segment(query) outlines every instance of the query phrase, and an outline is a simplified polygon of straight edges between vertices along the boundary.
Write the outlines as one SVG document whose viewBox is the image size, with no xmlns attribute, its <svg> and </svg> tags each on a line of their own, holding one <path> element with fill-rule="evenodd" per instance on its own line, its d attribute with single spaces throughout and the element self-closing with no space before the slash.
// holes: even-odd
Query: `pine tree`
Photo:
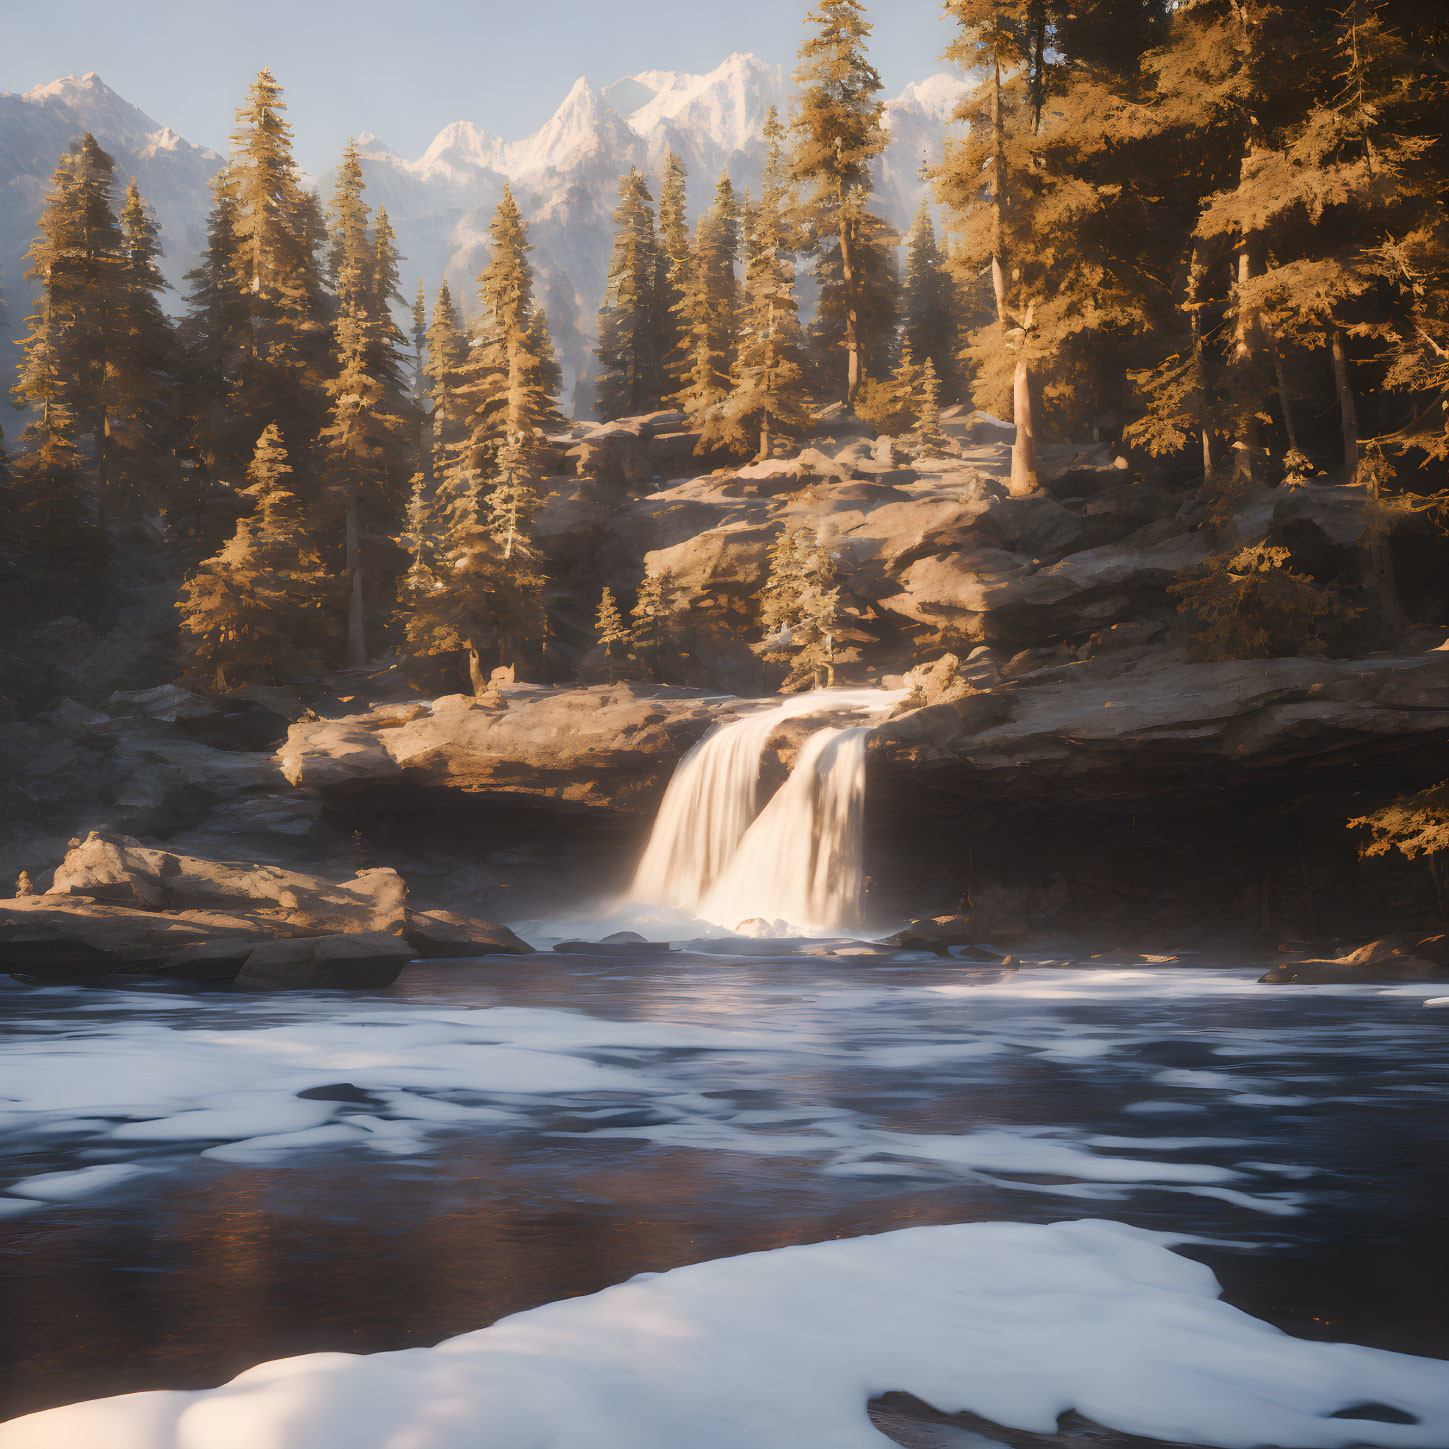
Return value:
<svg viewBox="0 0 1449 1449">
<path fill-rule="evenodd" d="M 930 204 L 924 196 L 907 238 L 907 267 L 903 301 L 903 347 L 918 360 L 931 363 L 946 395 L 954 399 L 959 341 L 954 290 L 937 239 Z"/>
<path fill-rule="evenodd" d="M 59 491 L 73 492 L 80 463 L 77 380 L 70 360 L 84 312 L 69 274 L 68 256 L 79 250 L 81 242 L 75 223 L 73 157 L 62 156 L 43 206 L 36 237 L 28 253 L 29 268 L 24 276 L 34 284 L 35 310 L 28 319 L 20 366 L 13 395 L 17 405 L 33 413 L 22 438 L 33 471 Z"/>
<path fill-rule="evenodd" d="M 535 463 L 546 434 L 560 423 L 555 400 L 559 374 L 542 311 L 536 307 L 527 228 L 507 183 L 490 225 L 490 260 L 479 280 L 480 320 L 465 367 L 464 402 L 468 412 L 461 454 L 462 464 L 480 477 L 494 472 L 505 446 L 521 449 L 527 467 Z"/>
<path fill-rule="evenodd" d="M 777 442 L 805 433 L 809 421 L 805 409 L 804 350 L 794 286 L 794 269 L 790 254 L 781 128 L 772 107 L 765 126 L 767 153 L 760 202 L 748 215 L 747 263 L 737 351 L 731 374 L 731 389 L 718 426 L 718 442 L 739 452 L 755 451 L 759 459 L 769 459 Z"/>
<path fill-rule="evenodd" d="M 466 423 L 465 370 L 468 359 L 468 342 L 448 285 L 444 280 L 436 298 L 427 339 L 429 393 L 434 477 L 443 479 L 456 462 Z"/>
<path fill-rule="evenodd" d="M 207 244 L 199 265 L 188 273 L 188 314 L 179 331 L 185 360 L 180 404 L 189 450 L 207 486 L 241 481 L 251 447 L 245 418 L 237 405 L 249 335 L 247 296 L 241 281 L 241 246 L 237 231 L 238 205 L 234 178 L 229 167 L 221 170 L 212 181 L 213 201 L 207 224 Z"/>
<path fill-rule="evenodd" d="M 938 194 L 955 213 L 959 242 L 956 265 L 967 278 L 989 268 L 995 305 L 994 334 L 974 338 L 972 361 L 976 374 L 1010 371 L 1013 420 L 1016 426 L 1010 488 L 1019 497 L 1037 489 L 1030 348 L 1036 298 L 1023 295 L 1021 261 L 1030 244 L 1031 211 L 1029 191 L 1035 178 L 1029 156 L 1036 115 L 1032 85 L 1029 0 L 947 0 L 946 11 L 958 23 L 959 35 L 946 54 L 959 65 L 986 78 L 957 114 L 970 122 L 970 139 L 951 150 L 941 174 Z M 989 393 L 994 399 L 1003 389 L 998 381 Z"/>
<path fill-rule="evenodd" d="M 157 262 L 160 252 L 157 224 L 132 179 L 121 216 L 122 262 L 115 312 L 114 334 L 107 361 L 108 401 L 107 432 L 111 486 L 129 500 L 157 503 L 172 499 L 177 418 L 172 402 L 178 367 L 178 346 L 175 333 L 158 297 L 166 286 Z"/>
<path fill-rule="evenodd" d="M 691 361 L 683 389 L 673 400 L 683 409 L 690 424 L 702 430 L 701 451 L 707 451 L 725 430 L 717 413 L 730 390 L 730 372 L 738 335 L 739 294 L 735 268 L 740 246 L 741 210 L 727 172 L 720 177 L 713 206 L 702 216 L 696 229 L 693 261 L 678 308 L 686 324 L 686 338 Z"/>
<path fill-rule="evenodd" d="M 788 666 L 783 688 L 787 692 L 833 685 L 839 600 L 834 560 L 811 528 L 783 528 L 770 549 L 768 578 L 760 597 L 760 622 L 765 634 L 765 657 Z"/>
<path fill-rule="evenodd" d="M 173 333 L 157 299 L 164 284 L 156 265 L 156 229 L 133 182 L 129 189 L 123 222 L 113 212 L 113 162 L 88 132 L 60 162 L 30 257 L 38 304 L 23 342 L 24 358 L 14 396 L 39 416 L 27 433 L 31 456 L 26 471 L 72 502 L 51 516 L 64 532 L 63 513 L 71 513 L 71 525 L 84 531 L 75 490 L 84 476 L 102 522 L 97 543 L 105 537 L 105 520 L 136 513 L 146 498 L 158 502 L 160 487 L 169 481 L 173 423 L 169 405 L 175 363 Z"/>
<path fill-rule="evenodd" d="M 232 220 L 237 260 L 236 278 L 245 318 L 233 410 L 245 436 L 254 437 L 270 422 L 278 423 L 304 500 L 313 492 L 313 449 L 330 410 L 327 379 L 331 370 L 331 318 L 318 253 L 326 241 L 326 228 L 316 196 L 304 190 L 291 151 L 291 135 L 279 86 L 268 70 L 260 71 L 237 115 L 229 167 L 236 205 Z"/>
<path fill-rule="evenodd" d="M 659 274 L 656 284 L 656 306 L 660 330 L 660 350 L 667 393 L 676 394 L 684 389 L 693 365 L 689 326 L 682 310 L 694 264 L 694 255 L 687 221 L 686 166 L 672 149 L 667 152 L 659 198 Z"/>
<path fill-rule="evenodd" d="M 621 179 L 619 205 L 614 214 L 616 232 L 605 293 L 599 317 L 597 409 L 605 420 L 657 410 L 663 403 L 665 372 L 658 312 L 659 247 L 652 201 L 646 182 L 635 168 Z"/>
<path fill-rule="evenodd" d="M 243 492 L 253 511 L 238 522 L 234 536 L 219 554 L 203 563 L 185 584 L 177 607 L 181 612 L 180 627 L 190 658 L 201 661 L 219 691 L 243 682 L 292 681 L 316 666 L 331 634 L 330 582 L 311 540 L 307 511 L 292 489 L 293 476 L 279 428 L 273 423 L 260 436 L 248 472 L 249 485 Z"/>
<path fill-rule="evenodd" d="M 653 679 L 665 679 L 671 674 L 678 655 L 677 630 L 677 613 L 672 589 L 664 574 L 646 568 L 631 614 L 627 641 L 633 655 Z"/>
<path fill-rule="evenodd" d="M 887 137 L 882 124 L 881 82 L 865 51 L 871 29 L 861 0 L 820 0 L 806 18 L 816 29 L 802 45 L 795 78 L 801 95 L 795 121 L 794 178 L 804 190 L 803 203 L 823 255 L 816 271 L 821 284 L 821 312 L 837 319 L 845 362 L 845 402 L 852 409 L 867 369 L 863 353 L 880 299 L 871 293 L 882 288 L 881 261 L 888 253 L 885 224 L 867 210 L 872 187 L 871 163 L 884 149 Z"/>
<path fill-rule="evenodd" d="M 426 302 L 423 282 L 420 276 L 413 306 L 410 336 L 413 346 L 414 361 L 412 394 L 416 404 L 421 408 L 426 394 L 425 382 L 426 378 L 425 356 L 428 328 Z"/>
<path fill-rule="evenodd" d="M 370 229 L 354 147 L 349 143 L 333 204 L 334 235 L 331 254 L 337 275 L 336 374 L 327 382 L 333 408 L 321 437 L 327 486 L 343 524 L 347 604 L 346 657 L 350 668 L 366 665 L 367 588 L 364 575 L 363 534 L 366 522 L 391 535 L 404 505 L 405 480 L 409 475 L 411 426 L 401 364 L 402 339 L 392 316 L 391 305 L 397 298 L 397 260 L 385 211 L 379 212 L 375 231 Z"/>
<path fill-rule="evenodd" d="M 954 445 L 942 427 L 940 411 L 940 387 L 933 360 L 928 357 L 921 370 L 915 402 L 915 420 L 909 438 L 917 457 L 937 457 L 950 454 L 955 451 Z"/>
<path fill-rule="evenodd" d="M 595 623 L 595 635 L 598 645 L 603 649 L 608 671 L 608 681 L 611 685 L 615 682 L 617 657 L 628 648 L 629 632 L 618 609 L 612 590 L 606 585 L 602 590 Z"/>
</svg>

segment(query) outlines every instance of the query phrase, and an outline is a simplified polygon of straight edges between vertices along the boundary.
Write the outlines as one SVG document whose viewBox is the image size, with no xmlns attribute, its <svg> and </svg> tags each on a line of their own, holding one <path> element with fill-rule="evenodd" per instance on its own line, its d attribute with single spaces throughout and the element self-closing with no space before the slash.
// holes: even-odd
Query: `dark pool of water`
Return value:
<svg viewBox="0 0 1449 1449">
<path fill-rule="evenodd" d="M 81 1398 L 146 1388 L 210 1386 L 261 1360 L 324 1349 L 360 1352 L 428 1344 L 544 1302 L 594 1291 L 633 1275 L 733 1253 L 922 1224 L 1101 1216 L 1228 1241 L 1186 1249 L 1212 1264 L 1232 1302 L 1295 1333 L 1449 1357 L 1449 1105 L 1449 1010 L 1424 1007 L 1425 995 L 1249 990 L 1241 975 L 1160 968 L 1152 977 L 1031 970 L 1011 978 L 939 965 L 869 969 L 837 961 L 645 963 L 552 960 L 417 968 L 366 1006 L 408 1020 L 439 1009 L 502 1007 L 770 1034 L 769 1044 L 736 1051 L 570 1045 L 580 1059 L 628 1065 L 654 1084 L 648 1094 L 537 1093 L 505 1122 L 449 1126 L 408 1156 L 322 1146 L 259 1162 L 221 1162 L 174 1143 L 152 1158 L 166 1170 L 109 1192 L 0 1221 L 0 1418 Z M 142 993 L 6 992 L 0 1039 L 33 1050 L 76 1029 L 124 1037 L 148 1010 Z M 1198 1195 L 1202 1183 L 1104 1182 L 1031 1156 L 1043 1139 L 1098 1156 L 1233 1169 L 1228 1198 Z M 93 1118 L 90 1131 L 0 1136 L 3 1180 L 126 1157 Z M 358 1000 L 212 997 L 183 1025 L 229 1026 L 239 1038 L 280 1022 L 323 1023 Z M 938 1154 L 943 1140 L 984 1131 L 1023 1147 L 1020 1162 L 962 1165 Z"/>
</svg>

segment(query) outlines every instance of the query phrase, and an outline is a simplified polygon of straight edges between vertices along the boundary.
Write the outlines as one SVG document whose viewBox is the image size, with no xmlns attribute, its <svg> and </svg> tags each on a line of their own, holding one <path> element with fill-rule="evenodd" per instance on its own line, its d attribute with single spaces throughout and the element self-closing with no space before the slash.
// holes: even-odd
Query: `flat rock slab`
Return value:
<svg viewBox="0 0 1449 1449">
<path fill-rule="evenodd" d="M 418 788 L 441 788 L 500 798 L 523 797 L 552 809 L 602 808 L 644 814 L 653 809 L 681 755 L 716 721 L 741 707 L 737 699 L 688 689 L 621 684 L 583 688 L 507 687 L 500 691 L 505 708 L 489 708 L 466 696 L 447 696 L 421 708 L 415 717 L 399 720 L 394 707 L 334 720 L 309 720 L 293 725 L 278 761 L 291 784 L 333 792 L 402 782 Z"/>
</svg>

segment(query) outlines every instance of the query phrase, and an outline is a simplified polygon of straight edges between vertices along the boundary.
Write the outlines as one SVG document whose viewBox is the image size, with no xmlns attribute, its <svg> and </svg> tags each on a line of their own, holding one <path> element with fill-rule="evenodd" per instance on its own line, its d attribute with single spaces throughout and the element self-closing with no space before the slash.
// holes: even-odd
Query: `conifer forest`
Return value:
<svg viewBox="0 0 1449 1449">
<path fill-rule="evenodd" d="M 692 15 L 688 45 L 641 0 L 520 12 L 418 0 L 444 54 L 429 79 L 341 0 L 315 0 L 355 52 L 357 116 L 474 108 L 511 132 L 452 122 L 414 162 L 364 130 L 324 157 L 308 87 L 342 67 L 283 30 L 249 85 L 178 29 L 224 148 L 193 144 L 85 72 L 0 98 L 0 836 L 0 1125 L 0 1449 L 863 1449 L 893 1443 L 927 1449 L 1449 1449 L 1449 1175 L 1449 7 L 1419 0 L 797 0 L 782 51 L 777 7 Z M 163 0 L 138 0 L 134 26 L 77 0 L 67 55 L 139 79 L 137 27 L 171 28 Z M 739 48 L 712 72 L 647 68 L 597 89 L 586 76 L 531 136 L 518 95 L 563 92 L 580 48 L 671 66 L 724 38 Z M 16 67 L 48 64 L 56 19 L 15 15 Z M 453 96 L 453 51 L 517 73 Z"/>
</svg>

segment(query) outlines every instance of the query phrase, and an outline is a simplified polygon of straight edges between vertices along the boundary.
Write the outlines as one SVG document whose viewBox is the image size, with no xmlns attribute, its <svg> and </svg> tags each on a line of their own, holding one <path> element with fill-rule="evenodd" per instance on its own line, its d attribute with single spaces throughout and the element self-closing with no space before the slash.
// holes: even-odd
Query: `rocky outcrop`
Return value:
<svg viewBox="0 0 1449 1449">
<path fill-rule="evenodd" d="M 1264 984 L 1283 986 L 1307 984 L 1346 984 L 1449 981 L 1449 934 L 1437 931 L 1400 933 L 1372 942 L 1342 957 L 1322 959 L 1303 959 L 1277 963 L 1259 979 Z"/>
<path fill-rule="evenodd" d="M 874 787 L 932 799 L 946 811 L 960 802 L 1013 808 L 1197 795 L 1286 773 L 1298 776 L 1431 746 L 1449 729 L 1449 656 L 1438 652 L 1415 658 L 1376 657 L 1362 660 L 1280 659 L 1188 665 L 1162 650 L 1121 661 L 1084 662 L 1036 672 L 1015 683 L 919 710 L 882 724 L 871 733 L 869 755 Z"/>
<path fill-rule="evenodd" d="M 339 882 L 271 866 L 208 860 L 148 847 L 129 837 L 93 832 L 68 854 L 56 873 L 49 896 L 78 896 L 153 912 L 203 910 L 242 914 L 259 922 L 273 921 L 290 935 L 356 932 L 402 932 L 407 884 L 391 869 L 374 869 Z"/>
<path fill-rule="evenodd" d="M 376 868 L 339 881 L 255 864 L 207 860 L 146 847 L 133 839 L 94 832 L 68 854 L 49 893 L 0 902 L 0 969 L 43 980 L 87 981 L 115 974 L 153 974 L 214 985 L 234 982 L 266 989 L 369 988 L 389 984 L 409 961 L 422 957 L 467 958 L 493 954 L 530 954 L 531 948 L 507 928 L 479 918 L 406 907 L 407 884 L 393 870 Z"/>
<path fill-rule="evenodd" d="M 304 721 L 294 725 L 278 758 L 283 774 L 294 785 L 336 794 L 379 786 L 448 790 L 497 801 L 515 799 L 554 810 L 598 808 L 635 813 L 651 810 L 679 757 L 721 716 L 741 707 L 741 702 L 693 690 L 630 684 L 581 688 L 512 687 L 501 691 L 506 708 L 492 710 L 465 696 L 449 696 L 399 714 L 390 707 L 340 719 Z"/>
<path fill-rule="evenodd" d="M 406 914 L 405 936 L 418 956 L 431 959 L 465 959 L 498 954 L 525 955 L 533 953 L 533 948 L 507 927 L 478 918 L 443 910 L 415 911 L 409 909 Z"/>
<path fill-rule="evenodd" d="M 201 911 L 162 913 L 68 897 L 32 896 L 0 901 L 0 966 L 11 972 L 63 979 L 87 979 L 120 971 L 140 973 L 164 969 L 183 959 L 198 963 L 206 958 L 204 948 L 217 952 L 216 960 L 233 960 L 238 966 L 250 949 L 277 934 L 268 924 L 221 913 Z M 215 979 L 223 971 L 200 971 L 200 979 Z"/>
</svg>

